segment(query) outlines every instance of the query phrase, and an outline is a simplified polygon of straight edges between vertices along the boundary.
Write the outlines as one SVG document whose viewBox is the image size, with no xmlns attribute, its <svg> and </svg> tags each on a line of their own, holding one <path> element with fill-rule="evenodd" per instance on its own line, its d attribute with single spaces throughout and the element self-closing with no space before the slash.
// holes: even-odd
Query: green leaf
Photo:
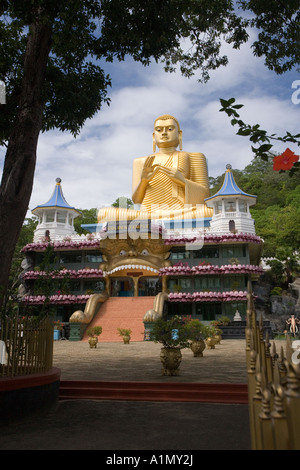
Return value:
<svg viewBox="0 0 300 470">
<path fill-rule="evenodd" d="M 260 152 L 267 152 L 274 146 L 271 144 L 264 144 L 260 146 L 258 150 Z"/>
<path fill-rule="evenodd" d="M 247 136 L 251 134 L 251 129 L 238 129 L 240 130 L 236 133 L 239 135 L 243 136 Z"/>
</svg>

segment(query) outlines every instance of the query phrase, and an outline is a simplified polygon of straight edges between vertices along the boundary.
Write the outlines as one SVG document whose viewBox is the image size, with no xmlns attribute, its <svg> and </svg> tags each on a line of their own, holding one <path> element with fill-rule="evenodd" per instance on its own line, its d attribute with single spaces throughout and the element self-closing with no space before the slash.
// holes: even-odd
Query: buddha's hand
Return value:
<svg viewBox="0 0 300 470">
<path fill-rule="evenodd" d="M 161 166 L 160 171 L 166 175 L 174 182 L 181 185 L 185 186 L 186 182 L 186 180 L 185 178 L 179 170 L 175 168 L 170 168 L 162 167 Z"/>
<path fill-rule="evenodd" d="M 154 160 L 154 156 L 150 156 L 152 157 L 148 157 L 143 168 L 141 176 L 141 180 L 148 182 L 152 179 L 157 172 L 161 166 L 156 164 L 157 165 L 152 165 L 152 164 Z"/>
</svg>

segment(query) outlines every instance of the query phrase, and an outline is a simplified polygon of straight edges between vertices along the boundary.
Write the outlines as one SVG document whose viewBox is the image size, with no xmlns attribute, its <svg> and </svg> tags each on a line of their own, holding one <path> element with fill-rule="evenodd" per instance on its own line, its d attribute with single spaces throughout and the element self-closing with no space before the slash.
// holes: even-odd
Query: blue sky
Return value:
<svg viewBox="0 0 300 470">
<path fill-rule="evenodd" d="M 182 77 L 179 72 L 171 74 L 164 72 L 162 65 L 156 64 L 146 67 L 129 60 L 123 63 L 109 64 L 104 70 L 112 76 L 112 87 L 109 91 L 111 102 L 109 107 L 105 105 L 99 113 L 86 123 L 79 136 L 75 140 L 70 134 L 53 131 L 41 134 L 39 139 L 36 171 L 32 195 L 29 207 L 31 211 L 36 205 L 45 203 L 51 196 L 57 176 L 61 178 L 64 195 L 69 204 L 79 209 L 87 209 L 111 205 L 119 195 L 131 197 L 132 163 L 134 158 L 150 154 L 152 150 L 152 133 L 154 119 L 162 114 L 172 114 L 179 120 L 183 133 L 183 150 L 203 153 L 207 156 L 209 175 L 215 177 L 223 173 L 228 162 L 233 168 L 242 169 L 251 162 L 253 156 L 248 138 L 238 136 L 228 117 L 219 111 L 220 105 L 219 99 L 235 97 L 237 102 L 245 105 L 240 111 L 242 120 L 250 124 L 258 124 L 269 132 L 282 135 L 288 130 L 293 133 L 300 133 L 300 104 L 292 103 L 293 83 L 300 78 L 296 71 L 279 76 L 265 68 L 263 60 L 252 56 L 251 41 L 235 52 L 227 44 L 223 47 L 229 58 L 229 64 L 211 73 L 211 78 L 207 84 L 198 83 L 197 76 L 189 79 Z M 287 145 L 279 144 L 274 147 L 277 152 L 284 151 Z M 290 146 L 291 150 L 298 153 L 298 148 Z"/>
</svg>

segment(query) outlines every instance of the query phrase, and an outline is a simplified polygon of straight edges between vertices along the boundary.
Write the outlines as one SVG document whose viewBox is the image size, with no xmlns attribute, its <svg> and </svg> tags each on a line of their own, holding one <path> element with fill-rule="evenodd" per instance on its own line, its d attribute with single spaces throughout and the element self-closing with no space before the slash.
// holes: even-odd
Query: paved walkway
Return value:
<svg viewBox="0 0 300 470">
<path fill-rule="evenodd" d="M 126 454 L 147 459 L 145 451 L 149 451 L 153 454 L 163 450 L 173 455 L 191 451 L 194 457 L 193 464 L 203 462 L 198 450 L 250 450 L 248 406 L 244 405 L 193 403 L 175 403 L 118 401 L 67 400 L 59 403 L 55 409 L 17 422 L 6 423 L 0 430 L 0 450 L 101 450 L 105 453 L 97 454 L 97 463 L 106 463 L 105 459 L 117 455 L 126 455 L 121 451 L 132 451 Z M 80 342 L 59 341 L 54 343 L 54 366 L 61 368 L 61 380 L 154 381 L 170 381 L 220 383 L 247 383 L 244 340 L 224 340 L 213 350 L 205 350 L 203 358 L 194 358 L 190 350 L 184 350 L 180 377 L 164 377 L 160 375 L 159 345 L 149 342 L 133 343 L 126 345 L 119 343 L 99 343 L 97 349 L 90 349 L 88 343 Z"/>
</svg>

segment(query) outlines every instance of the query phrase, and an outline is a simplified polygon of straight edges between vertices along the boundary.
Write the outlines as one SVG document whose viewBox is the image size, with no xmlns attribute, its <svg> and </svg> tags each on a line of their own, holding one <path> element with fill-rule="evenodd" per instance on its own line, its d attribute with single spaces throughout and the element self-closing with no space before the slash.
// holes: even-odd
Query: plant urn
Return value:
<svg viewBox="0 0 300 470">
<path fill-rule="evenodd" d="M 216 339 L 213 337 L 208 337 L 206 340 L 206 345 L 208 349 L 215 349 Z"/>
<path fill-rule="evenodd" d="M 160 356 L 161 362 L 163 366 L 162 371 L 162 375 L 169 376 L 175 376 L 179 375 L 179 367 L 182 360 L 182 354 L 180 349 L 179 348 L 175 348 L 163 347 L 161 350 Z"/>
<path fill-rule="evenodd" d="M 200 340 L 196 341 L 192 341 L 191 345 L 190 347 L 193 353 L 194 357 L 203 357 L 203 352 L 206 347 L 204 340 Z"/>
<path fill-rule="evenodd" d="M 124 335 L 122 336 L 124 344 L 129 344 L 130 342 L 131 337 L 128 335 Z"/>
<path fill-rule="evenodd" d="M 214 334 L 215 341 L 216 339 L 216 344 L 220 344 L 221 342 L 221 338 L 222 340 L 221 334 L 216 334 L 215 336 Z"/>
<path fill-rule="evenodd" d="M 90 346 L 90 348 L 95 348 L 97 347 L 98 339 L 97 337 L 90 337 L 88 341 Z"/>
</svg>

